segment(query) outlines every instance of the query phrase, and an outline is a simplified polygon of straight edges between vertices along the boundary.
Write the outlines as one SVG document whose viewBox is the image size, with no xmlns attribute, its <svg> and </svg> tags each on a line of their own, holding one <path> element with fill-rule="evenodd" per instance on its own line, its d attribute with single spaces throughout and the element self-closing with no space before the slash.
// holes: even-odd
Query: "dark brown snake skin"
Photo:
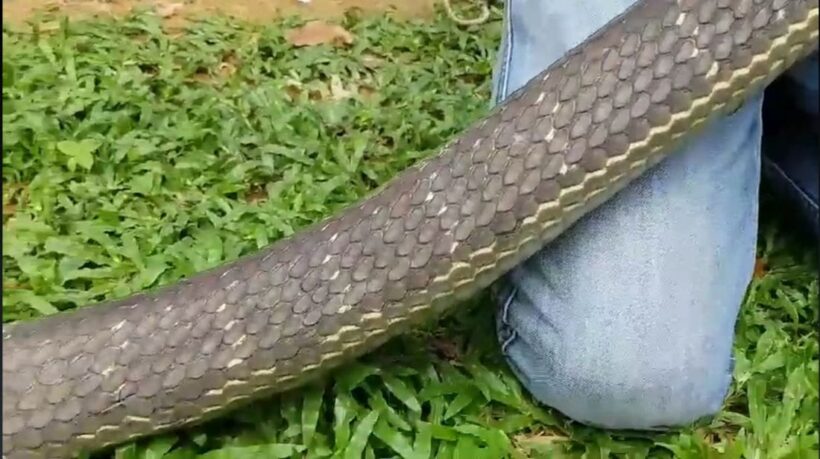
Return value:
<svg viewBox="0 0 820 459">
<path fill-rule="evenodd" d="M 818 0 L 642 0 L 570 52 L 425 163 L 409 169 L 372 196 L 332 218 L 254 255 L 155 292 L 3 328 L 3 457 L 8 459 L 68 457 L 206 419 L 247 401 L 291 388 L 370 350 L 419 321 L 438 314 L 481 289 L 527 257 L 669 153 L 714 114 L 726 113 L 815 48 L 818 31 Z"/>
</svg>

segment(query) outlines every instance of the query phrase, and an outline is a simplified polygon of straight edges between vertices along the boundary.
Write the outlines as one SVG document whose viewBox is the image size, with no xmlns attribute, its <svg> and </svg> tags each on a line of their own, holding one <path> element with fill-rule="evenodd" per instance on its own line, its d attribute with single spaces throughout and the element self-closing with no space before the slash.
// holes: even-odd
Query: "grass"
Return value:
<svg viewBox="0 0 820 459">
<path fill-rule="evenodd" d="M 293 49 L 283 33 L 296 20 L 260 27 L 211 19 L 180 35 L 169 35 L 152 16 L 138 15 L 119 22 L 64 23 L 49 33 L 3 31 L 3 94 L 3 321 L 8 322 L 47 314 L 165 284 L 249 252 L 291 233 L 358 199 L 413 162 L 429 154 L 487 110 L 491 73 L 500 27 L 497 13 L 490 24 L 464 31 L 441 16 L 433 22 L 396 23 L 388 19 L 345 18 L 344 25 L 358 38 L 349 49 L 327 46 Z M 401 338 L 335 373 L 329 381 L 286 394 L 200 427 L 120 447 L 110 455 L 119 459 L 248 458 L 482 458 L 571 457 L 792 458 L 815 457 L 818 449 L 818 291 L 816 253 L 787 231 L 781 218 L 766 211 L 758 253 L 768 268 L 752 282 L 737 326 L 735 379 L 723 411 L 713 420 L 678 431 L 651 435 L 603 431 L 575 424 L 530 399 L 504 364 L 494 338 L 492 305 L 478 297 L 455 316 Z"/>
</svg>

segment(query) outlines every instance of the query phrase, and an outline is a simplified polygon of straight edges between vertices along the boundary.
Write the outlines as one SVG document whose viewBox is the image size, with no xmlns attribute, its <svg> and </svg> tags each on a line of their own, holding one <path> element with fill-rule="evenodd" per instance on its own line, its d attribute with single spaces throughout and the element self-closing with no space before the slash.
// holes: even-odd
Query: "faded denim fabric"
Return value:
<svg viewBox="0 0 820 459">
<path fill-rule="evenodd" d="M 719 411 L 731 381 L 733 335 L 738 311 L 753 271 L 758 223 L 758 193 L 761 170 L 762 94 L 754 97 L 731 116 L 721 119 L 610 201 L 574 225 L 568 232 L 498 282 L 498 335 L 506 359 L 527 389 L 539 400 L 578 421 L 600 427 L 620 429 L 651 429 L 686 424 Z M 505 33 L 494 79 L 494 101 L 500 101 L 630 5 L 630 0 L 507 0 Z"/>
</svg>

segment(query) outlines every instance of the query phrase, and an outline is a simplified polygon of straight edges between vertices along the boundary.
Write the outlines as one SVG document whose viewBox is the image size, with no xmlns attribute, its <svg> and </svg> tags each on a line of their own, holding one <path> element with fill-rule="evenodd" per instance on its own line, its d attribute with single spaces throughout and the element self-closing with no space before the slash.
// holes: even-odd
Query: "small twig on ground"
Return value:
<svg viewBox="0 0 820 459">
<path fill-rule="evenodd" d="M 490 10 L 486 0 L 481 1 L 482 12 L 477 18 L 469 19 L 462 18 L 456 14 L 451 4 L 452 0 L 443 0 L 446 13 L 452 20 L 460 25 L 478 25 L 486 22 L 490 15 Z"/>
</svg>

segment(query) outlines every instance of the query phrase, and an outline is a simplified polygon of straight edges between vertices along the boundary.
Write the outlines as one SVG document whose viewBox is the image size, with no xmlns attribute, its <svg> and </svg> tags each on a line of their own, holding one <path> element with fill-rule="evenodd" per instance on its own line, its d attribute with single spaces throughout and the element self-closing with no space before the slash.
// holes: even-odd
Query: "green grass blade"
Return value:
<svg viewBox="0 0 820 459">
<path fill-rule="evenodd" d="M 372 411 L 359 422 L 354 431 L 349 443 L 345 451 L 344 459 L 360 459 L 367 443 L 367 441 L 373 431 L 375 425 L 379 419 L 379 411 Z"/>
<path fill-rule="evenodd" d="M 316 430 L 322 404 L 322 400 L 324 393 L 322 388 L 314 387 L 307 390 L 304 395 L 303 404 L 301 414 L 302 434 L 304 445 L 310 445 L 311 441 Z"/>
</svg>

